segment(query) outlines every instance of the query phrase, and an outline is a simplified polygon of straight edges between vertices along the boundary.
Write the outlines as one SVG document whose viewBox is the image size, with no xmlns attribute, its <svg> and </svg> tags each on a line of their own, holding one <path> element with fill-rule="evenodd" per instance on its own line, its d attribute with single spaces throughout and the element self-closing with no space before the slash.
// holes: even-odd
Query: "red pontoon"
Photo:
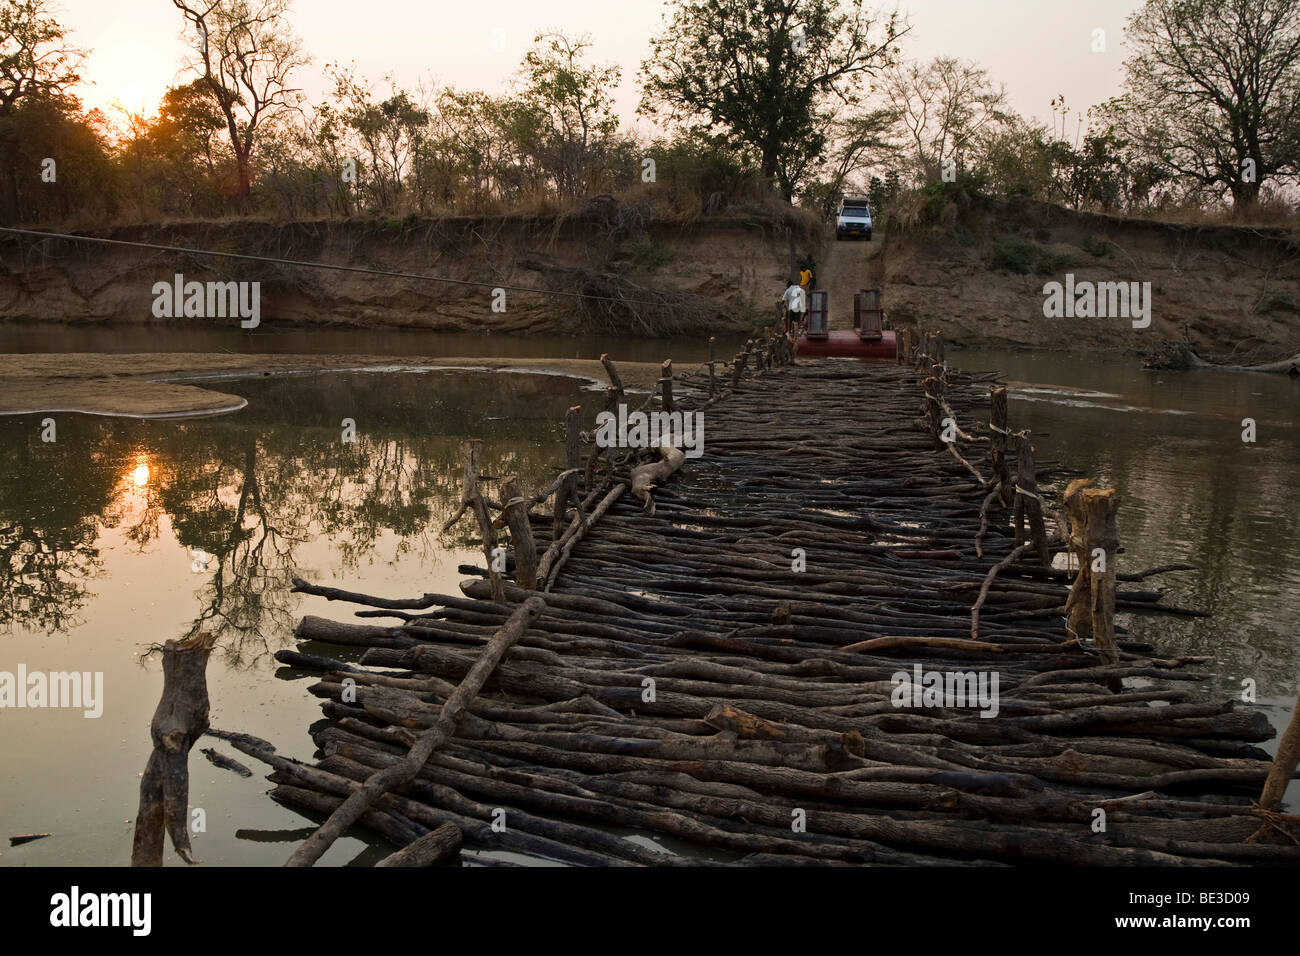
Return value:
<svg viewBox="0 0 1300 956">
<path fill-rule="evenodd" d="M 854 296 L 853 315 L 853 330 L 829 330 L 828 293 L 820 289 L 811 293 L 807 328 L 800 336 L 797 343 L 797 355 L 815 357 L 896 358 L 896 339 L 894 330 L 884 329 L 884 313 L 880 290 L 861 290 Z"/>
</svg>

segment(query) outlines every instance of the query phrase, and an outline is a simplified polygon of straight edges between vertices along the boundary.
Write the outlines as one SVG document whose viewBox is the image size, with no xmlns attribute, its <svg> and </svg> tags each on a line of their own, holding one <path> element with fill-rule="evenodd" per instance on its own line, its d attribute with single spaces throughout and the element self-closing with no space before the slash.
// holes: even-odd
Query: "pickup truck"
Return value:
<svg viewBox="0 0 1300 956">
<path fill-rule="evenodd" d="M 837 216 L 836 239 L 840 240 L 850 236 L 861 236 L 870 241 L 872 237 L 872 220 L 867 199 L 847 198 L 843 200 Z"/>
</svg>

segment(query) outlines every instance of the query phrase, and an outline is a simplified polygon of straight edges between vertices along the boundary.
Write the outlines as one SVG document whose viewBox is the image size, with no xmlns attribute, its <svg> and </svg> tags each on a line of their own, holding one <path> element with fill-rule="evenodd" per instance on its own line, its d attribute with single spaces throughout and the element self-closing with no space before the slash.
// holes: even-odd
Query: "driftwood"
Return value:
<svg viewBox="0 0 1300 956">
<path fill-rule="evenodd" d="M 650 491 L 677 471 L 686 459 L 685 453 L 680 449 L 664 445 L 659 450 L 662 457 L 660 461 L 635 467 L 632 472 L 630 485 L 633 495 L 641 501 L 646 515 L 653 516 L 655 512 L 655 504 Z"/>
<path fill-rule="evenodd" d="M 194 864 L 189 835 L 188 802 L 188 757 L 193 745 L 209 726 L 209 703 L 205 669 L 216 639 L 205 631 L 182 640 L 169 640 L 161 648 L 163 680 L 162 694 L 150 725 L 153 748 L 141 780 L 139 809 L 135 826 L 131 866 L 163 866 L 164 832 L 179 856 L 188 863 Z"/>
</svg>

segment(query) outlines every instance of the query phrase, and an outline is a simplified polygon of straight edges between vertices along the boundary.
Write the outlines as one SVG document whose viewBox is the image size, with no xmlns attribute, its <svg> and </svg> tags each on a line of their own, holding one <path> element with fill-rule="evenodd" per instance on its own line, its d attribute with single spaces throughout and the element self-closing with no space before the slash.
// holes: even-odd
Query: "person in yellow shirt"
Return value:
<svg viewBox="0 0 1300 956">
<path fill-rule="evenodd" d="M 799 274 L 799 284 L 807 291 L 812 281 L 812 274 L 811 270 L 805 267 Z"/>
</svg>

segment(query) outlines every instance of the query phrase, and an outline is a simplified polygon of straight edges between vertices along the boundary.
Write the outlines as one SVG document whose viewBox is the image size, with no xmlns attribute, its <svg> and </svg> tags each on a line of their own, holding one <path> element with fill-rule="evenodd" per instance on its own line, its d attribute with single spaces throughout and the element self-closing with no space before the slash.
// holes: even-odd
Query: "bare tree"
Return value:
<svg viewBox="0 0 1300 956">
<path fill-rule="evenodd" d="M 1150 0 L 1129 19 L 1128 38 L 1136 53 L 1126 62 L 1126 91 L 1122 101 L 1124 130 L 1144 151 L 1184 180 L 1211 192 L 1231 194 L 1236 209 L 1251 207 L 1267 179 L 1300 176 L 1300 0 Z"/>
<path fill-rule="evenodd" d="M 896 114 L 898 136 L 903 140 L 921 182 L 937 181 L 945 164 L 960 165 L 961 159 L 990 128 L 1005 122 L 1010 118 L 1003 88 L 992 85 L 985 70 L 972 62 L 950 57 L 937 57 L 927 64 L 909 63 L 888 69 L 883 76 L 882 89 L 888 108 Z"/>
<path fill-rule="evenodd" d="M 236 195 L 246 196 L 251 186 L 251 167 L 259 127 L 290 110 L 298 110 L 301 90 L 289 86 L 291 72 L 309 62 L 286 20 L 290 0 L 212 0 L 204 5 L 186 0 L 172 0 L 195 30 L 191 38 L 198 55 L 186 65 L 210 86 L 224 116 L 236 165 Z"/>
</svg>

